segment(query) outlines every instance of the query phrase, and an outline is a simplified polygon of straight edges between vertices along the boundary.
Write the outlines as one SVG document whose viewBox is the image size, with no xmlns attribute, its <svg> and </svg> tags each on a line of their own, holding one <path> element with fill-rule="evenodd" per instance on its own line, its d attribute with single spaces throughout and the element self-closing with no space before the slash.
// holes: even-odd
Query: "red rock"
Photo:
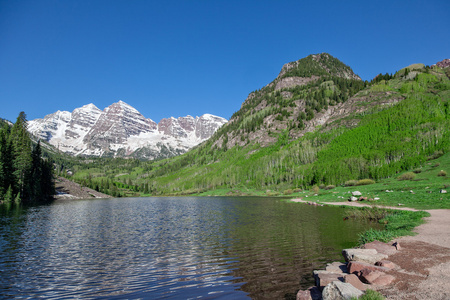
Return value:
<svg viewBox="0 0 450 300">
<path fill-rule="evenodd" d="M 384 243 L 376 240 L 377 241 L 372 241 L 374 242 L 364 244 L 363 247 L 365 249 L 374 249 L 378 252 L 376 253 L 381 253 L 387 255 L 395 254 L 397 250 L 395 246 Z"/>
<path fill-rule="evenodd" d="M 344 276 L 344 281 L 345 283 L 349 283 L 358 289 L 364 291 L 368 288 L 367 285 L 362 282 L 361 281 L 355 274 L 349 274 Z"/>
<path fill-rule="evenodd" d="M 383 286 L 391 284 L 394 279 L 395 281 L 395 277 L 391 275 L 387 274 L 379 276 L 377 279 L 376 278 L 373 282 L 374 285 Z"/>
<path fill-rule="evenodd" d="M 394 263 L 390 261 L 386 260 L 381 260 L 383 261 L 379 261 L 374 264 L 377 266 L 379 266 L 390 269 L 394 269 L 397 268 L 397 265 Z"/>
<path fill-rule="evenodd" d="M 296 300 L 312 300 L 312 298 L 310 292 L 308 290 L 304 291 L 303 290 L 299 290 L 296 296 Z"/>
<path fill-rule="evenodd" d="M 385 273 L 380 271 L 366 269 L 362 269 L 364 270 L 361 270 L 359 278 L 361 279 L 361 281 L 366 283 L 371 284 L 379 277 L 383 275 L 385 275 Z"/>
<path fill-rule="evenodd" d="M 310 288 L 304 291 L 301 290 L 297 293 L 296 300 L 318 300 L 322 298 L 321 291 L 316 287 L 310 287 Z"/>
<path fill-rule="evenodd" d="M 350 263 L 349 261 L 347 268 L 349 273 L 354 274 L 359 274 L 360 271 L 364 269 L 372 270 L 377 271 L 385 272 L 389 271 L 389 269 L 382 266 L 378 266 L 363 262 L 355 261 L 351 261 Z"/>
<path fill-rule="evenodd" d="M 344 273 L 335 273 L 322 270 L 318 270 L 320 271 L 314 271 L 313 273 L 315 278 L 316 286 L 320 288 L 322 290 L 325 286 L 334 281 L 343 281 L 344 277 Z"/>
</svg>

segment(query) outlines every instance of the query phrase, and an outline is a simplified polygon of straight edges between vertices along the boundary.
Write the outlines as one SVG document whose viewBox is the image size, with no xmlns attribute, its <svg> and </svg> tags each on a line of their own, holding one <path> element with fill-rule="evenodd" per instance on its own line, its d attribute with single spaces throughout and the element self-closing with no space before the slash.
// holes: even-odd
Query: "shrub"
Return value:
<svg viewBox="0 0 450 300">
<path fill-rule="evenodd" d="M 420 169 L 416 169 L 412 171 L 414 172 L 412 173 L 418 174 L 422 172 L 422 170 Z"/>
<path fill-rule="evenodd" d="M 362 179 L 358 181 L 356 185 L 360 186 L 361 185 L 367 185 L 374 184 L 375 182 L 374 180 L 370 179 Z"/>
<path fill-rule="evenodd" d="M 370 289 L 369 289 L 364 292 L 366 293 L 357 299 L 362 300 L 382 300 L 386 298 L 381 294 L 380 293 Z M 352 300 L 355 299 L 357 298 L 352 298 Z"/>
<path fill-rule="evenodd" d="M 291 189 L 286 189 L 288 190 L 284 190 L 283 194 L 285 195 L 289 195 L 293 193 L 293 190 Z"/>
<path fill-rule="evenodd" d="M 317 193 L 319 192 L 319 186 L 315 185 L 311 188 L 311 190 L 312 192 Z"/>
<path fill-rule="evenodd" d="M 325 184 L 320 184 L 319 187 L 319 189 L 324 189 L 326 187 Z"/>
<path fill-rule="evenodd" d="M 447 176 L 447 172 L 443 170 L 441 170 L 440 172 L 439 170 L 438 176 L 442 176 L 443 177 Z"/>
<path fill-rule="evenodd" d="M 345 186 L 353 186 L 357 185 L 358 181 L 356 180 L 349 180 L 345 182 Z"/>
<path fill-rule="evenodd" d="M 412 172 L 407 172 L 403 174 L 396 178 L 400 181 L 405 180 L 412 180 L 414 179 L 416 175 Z"/>
<path fill-rule="evenodd" d="M 440 165 L 439 161 L 438 163 L 434 164 L 433 167 L 439 167 Z"/>
<path fill-rule="evenodd" d="M 330 190 L 335 188 L 337 186 L 333 185 L 328 185 L 323 189 L 327 190 Z"/>
</svg>

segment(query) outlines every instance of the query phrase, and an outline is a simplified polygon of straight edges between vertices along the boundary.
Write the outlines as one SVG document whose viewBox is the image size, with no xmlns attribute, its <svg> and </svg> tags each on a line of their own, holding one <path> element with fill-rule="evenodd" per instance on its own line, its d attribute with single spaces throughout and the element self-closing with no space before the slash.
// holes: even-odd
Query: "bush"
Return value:
<svg viewBox="0 0 450 300">
<path fill-rule="evenodd" d="M 420 169 L 416 169 L 412 171 L 414 172 L 412 173 L 418 174 L 422 172 L 422 170 Z"/>
<path fill-rule="evenodd" d="M 360 186 L 361 185 L 367 185 L 374 184 L 375 182 L 374 180 L 370 179 L 362 179 L 358 181 L 356 185 Z"/>
<path fill-rule="evenodd" d="M 319 186 L 315 185 L 311 188 L 311 190 L 312 192 L 317 193 L 319 192 Z"/>
<path fill-rule="evenodd" d="M 353 186 L 357 185 L 358 181 L 356 180 L 349 180 L 345 182 L 345 186 Z"/>
<path fill-rule="evenodd" d="M 327 190 L 330 190 L 335 188 L 337 186 L 333 185 L 328 185 L 323 189 Z"/>
<path fill-rule="evenodd" d="M 325 184 L 320 184 L 319 187 L 319 189 L 324 189 L 326 187 Z"/>
<path fill-rule="evenodd" d="M 293 190 L 291 189 L 286 189 L 288 190 L 284 190 L 283 194 L 285 195 L 289 195 L 293 193 Z"/>
<path fill-rule="evenodd" d="M 443 170 L 441 170 L 440 172 L 439 170 L 438 176 L 442 176 L 443 177 L 447 176 L 447 172 Z"/>
<path fill-rule="evenodd" d="M 412 172 L 408 172 L 403 174 L 396 178 L 400 181 L 407 180 L 412 180 L 414 179 L 416 175 Z"/>
</svg>

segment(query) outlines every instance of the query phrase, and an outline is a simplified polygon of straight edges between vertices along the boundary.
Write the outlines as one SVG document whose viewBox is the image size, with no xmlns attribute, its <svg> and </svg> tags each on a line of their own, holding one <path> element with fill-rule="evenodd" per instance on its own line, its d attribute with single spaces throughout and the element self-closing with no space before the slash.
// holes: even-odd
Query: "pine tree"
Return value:
<svg viewBox="0 0 450 300">
<path fill-rule="evenodd" d="M 15 181 L 17 182 L 18 193 L 21 193 L 23 198 L 26 199 L 27 193 L 27 174 L 29 171 L 31 164 L 31 140 L 28 133 L 27 128 L 27 124 L 25 112 L 21 112 L 11 130 L 10 138 L 12 143 L 14 154 L 14 162 L 13 160 Z"/>
</svg>

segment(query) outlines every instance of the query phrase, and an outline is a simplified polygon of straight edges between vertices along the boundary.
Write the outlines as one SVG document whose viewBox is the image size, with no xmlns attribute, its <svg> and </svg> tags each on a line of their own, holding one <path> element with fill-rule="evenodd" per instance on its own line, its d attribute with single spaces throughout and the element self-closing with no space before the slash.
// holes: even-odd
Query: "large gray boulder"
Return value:
<svg viewBox="0 0 450 300">
<path fill-rule="evenodd" d="M 334 281 L 330 283 L 323 289 L 322 296 L 323 300 L 344 300 L 355 298 L 357 298 L 363 295 L 364 293 L 349 283 L 345 283 L 340 281 Z"/>
<path fill-rule="evenodd" d="M 347 262 L 353 261 L 357 261 L 366 262 L 371 264 L 375 264 L 376 262 L 387 258 L 388 256 L 384 254 L 378 253 L 377 250 L 373 249 L 343 249 L 342 253 L 344 257 Z"/>
</svg>

